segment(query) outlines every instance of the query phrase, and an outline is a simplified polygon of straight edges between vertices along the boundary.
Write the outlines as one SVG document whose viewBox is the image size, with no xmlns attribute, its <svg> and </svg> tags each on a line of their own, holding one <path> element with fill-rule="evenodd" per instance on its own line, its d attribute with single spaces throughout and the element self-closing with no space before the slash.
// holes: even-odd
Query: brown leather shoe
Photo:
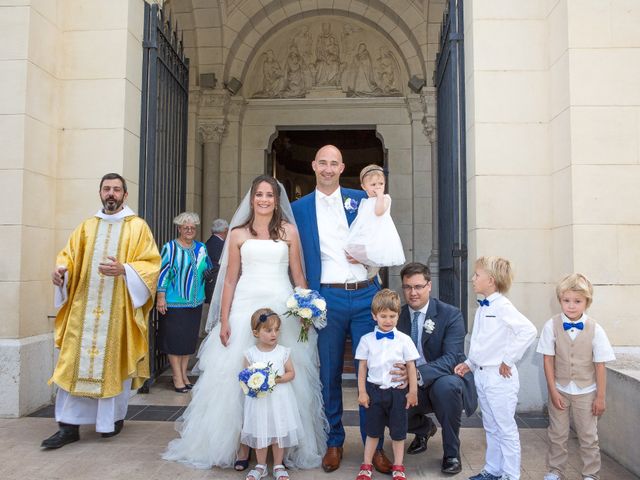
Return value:
<svg viewBox="0 0 640 480">
<path fill-rule="evenodd" d="M 322 467 L 324 471 L 328 473 L 334 471 L 338 469 L 343 455 L 343 447 L 328 447 L 322 461 Z"/>
<path fill-rule="evenodd" d="M 374 454 L 372 462 L 375 469 L 379 472 L 385 474 L 390 474 L 392 470 L 392 463 L 386 456 L 383 450 L 376 450 Z"/>
</svg>

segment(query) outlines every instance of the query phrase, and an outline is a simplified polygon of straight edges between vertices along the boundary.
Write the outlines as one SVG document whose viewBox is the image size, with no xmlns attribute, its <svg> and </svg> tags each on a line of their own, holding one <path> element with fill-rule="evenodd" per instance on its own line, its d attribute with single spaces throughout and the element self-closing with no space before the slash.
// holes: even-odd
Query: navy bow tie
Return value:
<svg viewBox="0 0 640 480">
<path fill-rule="evenodd" d="M 480 306 L 488 306 L 490 305 L 490 301 L 486 300 L 488 299 L 480 300 L 480 299 L 476 301 L 478 302 Z"/>
<path fill-rule="evenodd" d="M 572 328 L 576 328 L 580 330 L 583 330 L 584 328 L 584 324 L 583 322 L 571 323 L 567 322 L 563 322 L 563 327 L 565 331 L 570 329 Z"/>
<path fill-rule="evenodd" d="M 376 339 L 379 340 L 383 339 L 384 338 L 392 339 L 394 338 L 394 334 L 393 331 L 390 331 L 386 333 L 383 333 L 379 331 L 376 331 Z"/>
</svg>

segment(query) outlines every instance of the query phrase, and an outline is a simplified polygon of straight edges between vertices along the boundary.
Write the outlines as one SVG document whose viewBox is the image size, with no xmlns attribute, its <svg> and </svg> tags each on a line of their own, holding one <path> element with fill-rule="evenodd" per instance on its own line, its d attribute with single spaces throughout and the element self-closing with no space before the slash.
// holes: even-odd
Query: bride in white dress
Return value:
<svg viewBox="0 0 640 480">
<path fill-rule="evenodd" d="M 254 180 L 251 189 L 239 207 L 231 223 L 231 232 L 225 246 L 221 261 L 221 268 L 211 303 L 207 325 L 209 333 L 198 353 L 200 376 L 192 391 L 192 400 L 175 427 L 181 436 L 170 442 L 162 458 L 188 464 L 197 468 L 232 467 L 235 463 L 248 457 L 248 447 L 239 445 L 243 416 L 243 396 L 237 376 L 243 366 L 243 353 L 255 343 L 250 324 L 251 314 L 259 308 L 268 307 L 281 315 L 282 321 L 279 343 L 291 349 L 291 357 L 297 373 L 291 384 L 299 406 L 305 406 L 301 414 L 304 432 L 297 447 L 288 450 L 285 456 L 286 467 L 307 469 L 320 466 L 326 447 L 327 423 L 323 408 L 318 368 L 317 333 L 311 328 L 307 343 L 297 342 L 300 324 L 295 318 L 282 315 L 286 310 L 285 302 L 292 292 L 290 273 L 295 285 L 306 287 L 300 245 L 290 206 L 283 188 L 273 177 L 262 175 Z"/>
</svg>

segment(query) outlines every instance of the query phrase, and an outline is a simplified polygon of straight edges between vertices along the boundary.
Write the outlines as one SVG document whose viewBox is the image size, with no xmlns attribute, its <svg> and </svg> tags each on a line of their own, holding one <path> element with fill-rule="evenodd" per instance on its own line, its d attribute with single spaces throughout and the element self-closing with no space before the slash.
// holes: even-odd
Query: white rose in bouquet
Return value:
<svg viewBox="0 0 640 480">
<path fill-rule="evenodd" d="M 265 381 L 265 376 L 261 373 L 257 372 L 252 375 L 251 376 L 247 382 L 248 387 L 252 389 L 259 389 Z"/>
</svg>

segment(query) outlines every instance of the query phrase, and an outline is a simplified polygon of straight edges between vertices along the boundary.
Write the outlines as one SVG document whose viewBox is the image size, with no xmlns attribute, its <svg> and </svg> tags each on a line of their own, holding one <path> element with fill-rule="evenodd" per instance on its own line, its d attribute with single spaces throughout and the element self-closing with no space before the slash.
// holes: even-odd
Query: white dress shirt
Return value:
<svg viewBox="0 0 640 480">
<path fill-rule="evenodd" d="M 330 195 L 326 195 L 316 189 L 316 210 L 321 258 L 321 284 L 336 283 L 357 282 L 367 280 L 367 269 L 361 264 L 352 264 L 348 262 L 344 248 L 349 232 L 349 227 L 341 195 L 341 189 L 339 188 Z"/>
<path fill-rule="evenodd" d="M 427 304 L 419 310 L 416 310 L 421 313 L 418 319 L 418 340 L 417 349 L 420 355 L 420 358 L 416 360 L 416 367 L 421 366 L 426 364 L 425 356 L 423 351 L 422 342 L 423 335 L 424 331 L 424 323 L 426 319 L 426 313 L 429 306 L 429 301 Z M 408 310 L 410 315 L 410 324 L 412 324 L 414 315 L 416 311 L 409 307 L 408 306 Z"/>
<path fill-rule="evenodd" d="M 592 343 L 593 361 L 595 363 L 606 362 L 615 360 L 615 355 L 612 347 L 604 330 L 600 325 L 595 323 L 594 335 Z M 549 319 L 545 324 L 542 330 L 536 351 L 544 355 L 555 356 L 555 339 L 553 324 L 553 319 Z M 597 390 L 597 386 L 595 383 L 584 388 L 579 387 L 575 382 L 571 381 L 568 385 L 563 386 L 556 382 L 556 387 L 558 390 L 571 395 L 579 395 L 593 392 Z M 582 331 L 576 328 L 572 328 L 566 331 L 573 342 Z M 588 317 L 585 313 L 579 320 L 572 321 L 563 313 L 561 316 L 563 322 L 576 323 L 581 321 L 586 322 Z"/>
<path fill-rule="evenodd" d="M 466 362 L 472 371 L 479 367 L 498 366 L 504 363 L 510 367 L 521 359 L 529 345 L 535 340 L 537 333 L 535 326 L 523 315 L 518 311 L 508 299 L 498 292 L 496 292 L 486 298 L 490 302 L 490 306 L 482 306 L 476 311 L 471 339 L 470 350 Z"/>
<path fill-rule="evenodd" d="M 400 382 L 392 382 L 392 376 L 390 372 L 394 369 L 394 364 L 417 360 L 420 356 L 413 342 L 409 336 L 399 331 L 395 328 L 391 331 L 394 335 L 394 339 L 384 338 L 377 340 L 376 334 L 379 330 L 377 326 L 373 332 L 368 333 L 361 338 L 356 350 L 355 358 L 358 360 L 366 360 L 368 370 L 367 381 L 379 386 L 383 389 L 394 388 L 403 384 Z"/>
</svg>

